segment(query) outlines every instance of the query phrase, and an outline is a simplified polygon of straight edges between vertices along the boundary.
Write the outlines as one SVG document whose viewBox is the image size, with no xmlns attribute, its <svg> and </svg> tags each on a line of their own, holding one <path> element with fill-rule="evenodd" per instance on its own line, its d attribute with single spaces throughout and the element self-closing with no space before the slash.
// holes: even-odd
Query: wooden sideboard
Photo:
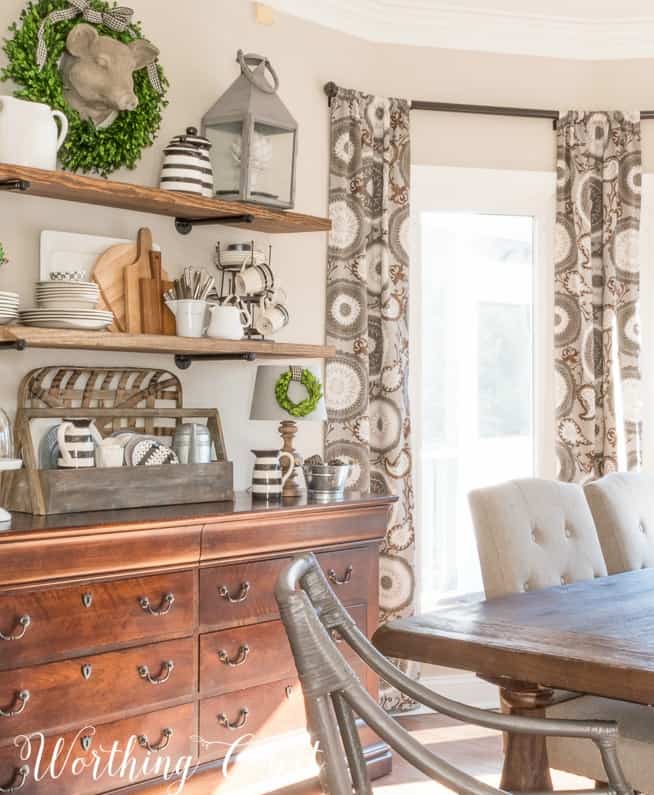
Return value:
<svg viewBox="0 0 654 795">
<path fill-rule="evenodd" d="M 233 776 L 224 779 L 222 762 L 237 739 L 249 738 L 248 751 L 271 748 L 281 771 L 303 770 L 299 758 L 312 759 L 305 726 L 303 698 L 272 591 L 277 575 L 295 551 L 313 549 L 341 599 L 368 636 L 376 630 L 378 609 L 378 548 L 386 530 L 390 498 L 357 497 L 338 504 L 259 507 L 243 494 L 233 502 L 45 517 L 15 515 L 13 529 L 0 533 L 0 792 L 19 791 L 26 795 L 93 795 L 115 791 L 156 795 L 174 792 L 172 768 L 186 764 L 195 773 L 182 792 L 194 795 L 236 791 Z M 363 737 L 372 776 L 384 775 L 390 768 L 390 755 L 385 746 L 363 728 Z M 242 763 L 243 775 L 260 779 L 258 792 L 275 788 L 270 766 Z M 377 693 L 376 676 L 362 671 L 371 693 Z M 31 746 L 14 738 L 32 734 Z M 117 743 L 112 765 L 107 750 Z"/>
</svg>

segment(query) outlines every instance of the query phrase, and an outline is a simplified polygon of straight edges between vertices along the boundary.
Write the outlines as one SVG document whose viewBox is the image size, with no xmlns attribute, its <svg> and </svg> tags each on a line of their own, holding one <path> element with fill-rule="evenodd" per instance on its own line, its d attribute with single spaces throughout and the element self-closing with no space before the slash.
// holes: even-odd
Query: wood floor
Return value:
<svg viewBox="0 0 654 795">
<path fill-rule="evenodd" d="M 427 714 L 400 718 L 400 722 L 423 744 L 452 764 L 465 770 L 487 784 L 498 786 L 502 760 L 501 736 L 495 732 L 454 722 L 440 716 Z M 452 791 L 431 781 L 402 761 L 395 758 L 392 775 L 374 782 L 374 795 L 446 795 Z M 587 780 L 553 770 L 552 774 L 555 787 L 562 790 L 593 788 L 594 784 Z M 317 795 L 319 788 L 315 784 L 278 791 L 273 795 Z"/>
</svg>

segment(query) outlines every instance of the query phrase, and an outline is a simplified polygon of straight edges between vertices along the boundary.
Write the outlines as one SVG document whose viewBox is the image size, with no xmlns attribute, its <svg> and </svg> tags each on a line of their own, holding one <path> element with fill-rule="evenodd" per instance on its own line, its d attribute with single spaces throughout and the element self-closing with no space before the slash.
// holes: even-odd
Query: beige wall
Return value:
<svg viewBox="0 0 654 795">
<path fill-rule="evenodd" d="M 161 61 L 172 84 L 158 145 L 146 152 L 136 172 L 118 173 L 114 178 L 156 185 L 163 144 L 200 118 L 238 73 L 234 58 L 239 47 L 269 56 L 281 75 L 281 95 L 301 125 L 297 185 L 297 210 L 321 215 L 326 212 L 328 156 L 327 110 L 322 87 L 327 80 L 371 92 L 420 99 L 541 107 L 648 104 L 647 85 L 638 81 L 642 63 L 599 65 L 589 63 L 370 44 L 278 13 L 273 27 L 257 26 L 248 0 L 193 0 L 182 15 L 173 12 L 173 0 L 130 0 L 149 37 L 161 48 Z M 0 271 L 0 289 L 18 289 L 29 306 L 38 269 L 38 238 L 42 228 L 124 237 L 134 236 L 138 226 L 148 224 L 163 249 L 166 266 L 172 274 L 186 265 L 210 266 L 213 247 L 218 238 L 225 243 L 249 237 L 220 227 L 196 229 L 188 239 L 176 235 L 169 219 L 35 199 L 0 195 L 0 238 L 8 248 L 12 263 Z M 554 138 L 549 122 L 415 112 L 413 116 L 413 161 L 417 163 L 544 170 L 554 167 Z M 275 425 L 248 422 L 247 412 L 254 369 L 248 365 L 196 364 L 182 375 L 188 405 L 218 405 L 223 416 L 229 452 L 237 466 L 237 487 L 244 488 L 249 478 L 250 446 L 276 441 Z M 275 270 L 288 289 L 292 322 L 280 339 L 319 343 L 324 337 L 325 235 L 272 237 Z M 105 364 L 139 363 L 173 367 L 171 357 L 33 351 L 25 354 L 3 353 L 0 358 L 0 406 L 13 408 L 18 380 L 28 368 L 54 363 Z M 24 0 L 3 0 L 0 9 L 0 31 L 18 17 Z M 320 428 L 303 428 L 299 442 L 304 453 L 316 451 L 322 438 Z M 631 92 L 624 90 L 623 73 L 635 85 Z M 652 128 L 649 150 L 654 152 L 654 124 Z M 267 238 L 258 235 L 258 243 L 267 244 Z"/>
</svg>

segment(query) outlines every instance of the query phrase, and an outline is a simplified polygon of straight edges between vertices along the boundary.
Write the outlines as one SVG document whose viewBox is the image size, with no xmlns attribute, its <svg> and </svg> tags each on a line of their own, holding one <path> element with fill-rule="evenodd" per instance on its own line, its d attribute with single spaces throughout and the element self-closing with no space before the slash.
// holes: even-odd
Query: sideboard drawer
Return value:
<svg viewBox="0 0 654 795">
<path fill-rule="evenodd" d="M 200 692 L 205 693 L 225 693 L 297 676 L 294 661 L 283 624 L 280 620 L 224 630 L 200 636 Z M 362 605 L 351 607 L 349 612 L 362 630 L 366 632 L 366 608 Z M 351 659 L 357 654 L 345 645 L 345 656 Z"/>
<path fill-rule="evenodd" d="M 29 773 L 20 791 L 22 795 L 89 795 L 128 786 L 132 783 L 156 776 L 155 765 L 160 765 L 162 772 L 168 759 L 171 771 L 181 758 L 194 756 L 197 747 L 191 738 L 195 735 L 194 705 L 190 703 L 184 705 L 105 724 L 84 725 L 61 736 L 55 735 L 44 740 L 42 749 L 38 735 L 32 738 L 30 744 L 16 748 L 13 744 L 0 749 L 0 792 L 6 791 L 12 785 L 17 788 L 22 779 L 20 768 L 25 763 L 29 768 Z M 127 758 L 127 749 L 137 771 L 132 781 L 117 772 L 123 760 Z M 55 767 L 59 777 L 54 779 L 47 769 L 52 759 L 57 741 L 63 742 Z M 114 761 L 115 776 L 107 775 L 110 749 L 115 742 L 120 750 Z M 97 754 L 99 775 L 93 779 L 93 756 Z M 78 767 L 76 776 L 72 768 L 75 759 Z M 82 761 L 90 766 L 82 771 Z M 145 773 L 142 768 L 147 758 L 147 767 Z M 155 771 L 149 775 L 147 769 Z"/>
<path fill-rule="evenodd" d="M 281 572 L 290 562 L 291 558 L 287 557 L 242 564 L 225 565 L 202 570 L 200 574 L 200 624 L 205 627 L 221 628 L 256 622 L 267 621 L 278 618 L 279 613 L 274 596 L 274 587 Z M 346 604 L 364 602 L 368 599 L 378 548 L 373 546 L 319 553 L 317 558 L 339 598 Z"/>
<path fill-rule="evenodd" d="M 200 705 L 200 761 L 224 758 L 232 745 L 245 736 L 249 737 L 248 744 L 273 736 L 304 728 L 306 724 L 304 702 L 301 686 L 294 676 L 274 682 L 222 695 L 202 701 Z"/>
<path fill-rule="evenodd" d="M 35 731 L 51 731 L 60 726 L 71 726 L 84 721 L 96 720 L 115 715 L 129 709 L 153 707 L 173 699 L 192 696 L 194 692 L 194 643 L 192 637 L 126 650 L 8 671 L 0 672 L 0 709 L 13 714 L 8 717 L 0 716 L 0 740 Z"/>
<path fill-rule="evenodd" d="M 85 584 L 52 589 L 7 593 L 0 596 L 0 670 L 79 654 L 92 649 L 96 652 L 111 646 L 119 646 L 141 641 L 151 641 L 191 634 L 194 618 L 193 572 L 189 571 L 154 576 Z"/>
</svg>

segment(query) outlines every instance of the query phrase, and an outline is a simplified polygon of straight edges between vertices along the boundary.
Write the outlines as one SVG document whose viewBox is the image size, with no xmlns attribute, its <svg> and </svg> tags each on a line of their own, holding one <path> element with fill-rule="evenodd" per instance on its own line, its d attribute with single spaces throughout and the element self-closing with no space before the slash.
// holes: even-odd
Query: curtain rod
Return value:
<svg viewBox="0 0 654 795">
<path fill-rule="evenodd" d="M 417 110 L 488 115 L 522 118 L 544 119 L 552 121 L 554 128 L 556 129 L 560 115 L 558 110 L 495 106 L 413 100 L 409 102 L 411 110 Z M 330 81 L 324 85 L 324 91 L 328 98 L 329 106 L 338 91 L 338 87 L 335 83 Z M 654 110 L 641 112 L 641 120 L 654 119 Z"/>
</svg>

